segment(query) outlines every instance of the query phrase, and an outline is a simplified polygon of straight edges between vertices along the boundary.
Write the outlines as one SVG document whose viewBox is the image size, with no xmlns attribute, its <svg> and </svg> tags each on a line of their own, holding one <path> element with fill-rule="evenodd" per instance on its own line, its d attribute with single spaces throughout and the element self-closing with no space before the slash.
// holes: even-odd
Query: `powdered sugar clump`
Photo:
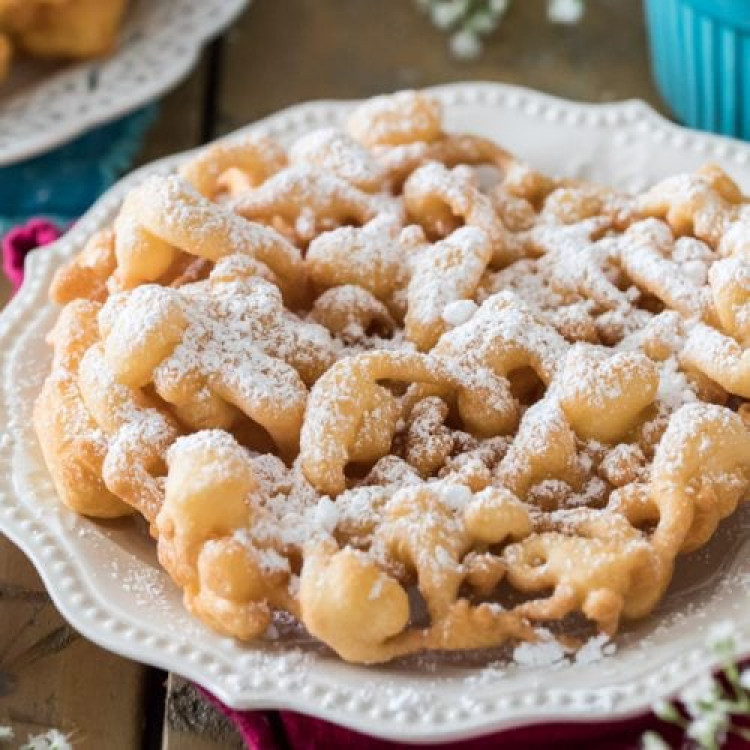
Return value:
<svg viewBox="0 0 750 750">
<path fill-rule="evenodd" d="M 616 645 L 610 642 L 610 637 L 606 634 L 599 634 L 589 639 L 575 654 L 575 660 L 576 664 L 588 664 L 600 661 L 606 656 L 610 656 L 616 652 Z"/>
<path fill-rule="evenodd" d="M 467 322 L 474 314 L 478 308 L 476 304 L 473 300 L 456 300 L 447 304 L 444 309 L 442 315 L 442 319 L 450 325 L 457 326 Z"/>
<path fill-rule="evenodd" d="M 542 640 L 535 642 L 520 643 L 513 651 L 513 659 L 516 664 L 526 667 L 546 667 L 560 664 L 565 658 L 566 652 L 560 643 L 549 635 L 542 634 Z"/>
</svg>

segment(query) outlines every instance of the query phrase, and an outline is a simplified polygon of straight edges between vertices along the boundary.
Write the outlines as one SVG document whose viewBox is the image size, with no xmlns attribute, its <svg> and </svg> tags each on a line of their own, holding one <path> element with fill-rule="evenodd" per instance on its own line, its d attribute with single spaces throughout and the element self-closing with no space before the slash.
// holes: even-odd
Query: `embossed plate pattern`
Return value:
<svg viewBox="0 0 750 750">
<path fill-rule="evenodd" d="M 295 709 L 387 738 L 417 742 L 451 740 L 524 723 L 554 720 L 603 720 L 643 711 L 654 699 L 668 695 L 717 664 L 705 641 L 712 623 L 733 620 L 740 653 L 750 653 L 750 610 L 747 593 L 750 580 L 750 508 L 746 507 L 724 523 L 709 547 L 681 560 L 673 586 L 655 613 L 618 636 L 616 653 L 596 662 L 537 667 L 478 667 L 462 661 L 419 660 L 374 669 L 349 665 L 304 641 L 281 640 L 242 645 L 207 630 L 183 610 L 177 590 L 156 564 L 153 546 L 142 527 L 132 520 L 98 523 L 77 517 L 58 502 L 31 428 L 31 406 L 48 366 L 49 354 L 43 340 L 57 313 L 44 294 L 55 267 L 80 249 L 90 233 L 111 221 L 126 191 L 152 173 L 172 171 L 187 157 L 182 154 L 143 168 L 116 185 L 55 245 L 30 255 L 26 285 L 0 317 L 0 527 L 34 562 L 59 610 L 81 633 L 112 651 L 183 674 L 203 685 L 236 708 L 274 707 Z M 635 190 L 667 174 L 696 167 L 709 159 L 720 162 L 750 191 L 750 147 L 741 143 L 679 129 L 638 101 L 609 105 L 581 105 L 500 84 L 468 83 L 433 89 L 445 106 L 448 129 L 473 131 L 495 138 L 537 167 L 559 174 L 590 177 Z M 339 122 L 353 103 L 323 102 L 295 106 L 252 126 L 287 142 L 313 127 Z"/>
</svg>

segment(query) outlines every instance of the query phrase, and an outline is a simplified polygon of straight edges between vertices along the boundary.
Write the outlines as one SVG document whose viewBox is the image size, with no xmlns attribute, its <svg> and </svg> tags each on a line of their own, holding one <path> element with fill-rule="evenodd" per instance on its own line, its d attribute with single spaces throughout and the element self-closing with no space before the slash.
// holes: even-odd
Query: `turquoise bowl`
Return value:
<svg viewBox="0 0 750 750">
<path fill-rule="evenodd" d="M 661 94 L 679 120 L 692 127 L 750 140 L 750 0 L 644 0 L 654 76 Z"/>
</svg>

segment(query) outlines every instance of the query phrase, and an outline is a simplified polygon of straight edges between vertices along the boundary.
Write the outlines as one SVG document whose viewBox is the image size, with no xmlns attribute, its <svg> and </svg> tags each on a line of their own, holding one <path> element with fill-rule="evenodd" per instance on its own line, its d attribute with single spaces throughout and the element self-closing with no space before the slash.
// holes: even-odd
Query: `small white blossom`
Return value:
<svg viewBox="0 0 750 750">
<path fill-rule="evenodd" d="M 728 734 L 734 733 L 746 740 L 750 739 L 750 734 L 743 728 L 732 724 L 733 715 L 748 715 L 748 696 L 747 691 L 750 686 L 750 668 L 739 673 L 733 662 L 736 645 L 736 628 L 731 621 L 716 623 L 709 631 L 707 642 L 714 652 L 722 656 L 725 664 L 722 674 L 732 688 L 727 692 L 721 683 L 708 674 L 694 681 L 678 695 L 689 717 L 687 721 L 673 705 L 665 701 L 657 701 L 652 708 L 659 718 L 683 728 L 686 737 L 703 750 L 719 750 Z M 658 744 L 653 744 L 654 738 L 644 734 L 642 746 L 648 750 L 662 750 Z"/>
<path fill-rule="evenodd" d="M 691 683 L 679 693 L 679 697 L 688 712 L 692 716 L 698 716 L 704 711 L 706 706 L 713 705 L 720 697 L 720 687 L 710 674 L 702 676 Z"/>
<path fill-rule="evenodd" d="M 720 745 L 725 737 L 729 722 L 728 718 L 724 712 L 709 712 L 692 721 L 686 729 L 686 735 L 697 742 L 704 747 L 716 747 Z"/>
<path fill-rule="evenodd" d="M 656 701 L 652 706 L 652 710 L 656 716 L 664 721 L 679 721 L 681 717 L 678 711 L 672 702 L 662 699 Z"/>
<path fill-rule="evenodd" d="M 503 15 L 508 9 L 509 0 L 489 0 L 488 7 L 489 11 L 497 16 Z"/>
<path fill-rule="evenodd" d="M 449 43 L 452 54 L 457 58 L 467 60 L 477 58 L 482 52 L 481 37 L 489 34 L 496 29 L 509 7 L 510 0 L 427 0 L 414 0 L 419 8 L 428 14 L 433 24 L 440 29 L 453 32 Z M 547 0 L 547 16 L 552 23 L 573 24 L 580 20 L 584 9 L 584 0 Z"/>
<path fill-rule="evenodd" d="M 642 738 L 642 750 L 670 750 L 669 746 L 659 735 L 654 732 L 646 732 Z"/>
<path fill-rule="evenodd" d="M 469 18 L 464 25 L 464 28 L 478 34 L 487 34 L 492 31 L 497 27 L 497 19 L 489 13 L 485 12 L 486 13 L 477 13 Z"/>
<path fill-rule="evenodd" d="M 468 5 L 468 0 L 446 0 L 441 2 L 433 3 L 430 10 L 430 16 L 432 21 L 435 26 L 441 29 L 447 29 L 456 25 L 466 12 Z"/>
<path fill-rule="evenodd" d="M 550 22 L 559 24 L 572 25 L 578 23 L 583 14 L 584 8 L 582 0 L 549 0 L 548 5 L 548 17 Z"/>
<path fill-rule="evenodd" d="M 467 30 L 460 30 L 451 36 L 450 43 L 450 48 L 453 55 L 459 59 L 468 60 L 475 59 L 481 54 L 482 48 L 482 43 L 477 34 Z"/>
<path fill-rule="evenodd" d="M 709 646 L 716 652 L 721 653 L 733 651 L 735 647 L 736 631 L 736 626 L 731 620 L 724 620 L 712 626 L 708 631 L 707 642 Z"/>
<path fill-rule="evenodd" d="M 12 740 L 14 737 L 14 732 L 11 726 L 0 726 L 0 742 L 6 742 Z"/>
<path fill-rule="evenodd" d="M 28 738 L 27 742 L 21 746 L 20 750 L 72 750 L 72 746 L 67 737 L 57 729 L 50 729 L 47 733 Z"/>
</svg>

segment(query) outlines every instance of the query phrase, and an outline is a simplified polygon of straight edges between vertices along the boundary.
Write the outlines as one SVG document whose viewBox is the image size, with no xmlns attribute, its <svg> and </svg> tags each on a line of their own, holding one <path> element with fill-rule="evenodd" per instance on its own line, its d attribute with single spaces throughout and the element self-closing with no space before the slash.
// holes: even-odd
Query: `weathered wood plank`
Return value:
<svg viewBox="0 0 750 750">
<path fill-rule="evenodd" d="M 167 687 L 167 707 L 165 712 L 162 750 L 242 750 L 244 745 L 234 726 L 220 713 L 203 698 L 190 683 L 175 675 L 170 675 Z"/>
<path fill-rule="evenodd" d="M 404 87 L 418 87 L 459 80 L 499 80 L 529 86 L 561 96 L 588 101 L 604 101 L 639 97 L 661 106 L 650 75 L 640 1 L 600 0 L 588 3 L 586 14 L 579 25 L 568 28 L 547 23 L 544 0 L 514 2 L 500 29 L 489 38 L 482 58 L 469 62 L 456 61 L 449 53 L 445 35 L 433 27 L 412 0 L 284 0 L 256 0 L 228 33 L 225 44 L 218 127 L 223 133 L 293 103 L 310 99 L 360 97 Z"/>
<path fill-rule="evenodd" d="M 143 666 L 106 652 L 80 636 L 61 618 L 50 601 L 38 576 L 23 554 L 6 539 L 0 535 L 0 725 L 11 725 L 19 739 L 55 728 L 72 736 L 79 750 L 131 750 L 140 746 L 143 721 Z"/>
<path fill-rule="evenodd" d="M 147 135 L 142 149 L 137 160 L 137 164 L 145 164 L 159 158 L 184 150 L 190 149 L 201 143 L 204 130 L 204 118 L 209 69 L 208 56 L 204 53 L 195 71 L 173 91 L 161 100 L 159 117 Z"/>
<path fill-rule="evenodd" d="M 10 298 L 11 288 L 9 282 L 4 275 L 0 274 L 0 311 Z"/>
</svg>

